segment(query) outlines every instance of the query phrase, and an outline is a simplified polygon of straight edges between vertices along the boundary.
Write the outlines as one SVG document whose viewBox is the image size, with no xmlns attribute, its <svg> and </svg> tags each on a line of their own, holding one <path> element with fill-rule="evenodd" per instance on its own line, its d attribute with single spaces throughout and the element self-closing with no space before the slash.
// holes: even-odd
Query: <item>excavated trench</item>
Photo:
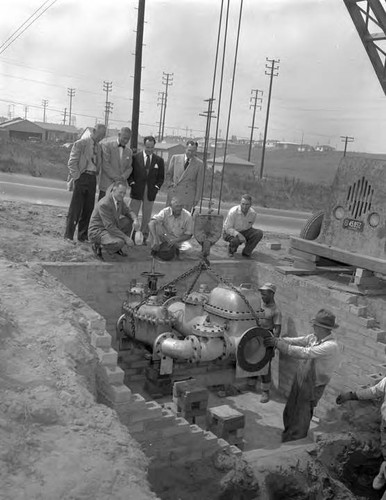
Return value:
<svg viewBox="0 0 386 500">
<path fill-rule="evenodd" d="M 241 456 L 234 453 L 217 451 L 213 456 L 189 461 L 189 442 L 186 446 L 187 461 L 172 462 L 168 454 L 166 459 L 152 458 L 148 476 L 151 486 L 159 497 L 166 500 L 189 499 L 245 499 L 315 499 L 319 500 L 353 498 L 372 499 L 379 498 L 379 494 L 371 489 L 371 480 L 377 472 L 380 462 L 379 454 L 374 457 L 365 456 L 360 448 L 348 450 L 339 467 L 332 455 L 329 463 L 320 462 L 318 447 L 310 454 L 308 450 L 300 450 L 300 459 L 289 449 L 284 460 L 280 448 L 281 416 L 284 398 L 280 395 L 263 409 L 259 402 L 259 396 L 253 393 L 242 394 L 238 391 L 229 392 L 229 368 L 222 372 L 225 378 L 221 385 L 221 373 L 215 385 L 224 389 L 212 394 L 213 405 L 227 403 L 235 406 L 246 414 L 245 453 Z M 106 319 L 106 329 L 112 338 L 112 347 L 117 349 L 115 328 L 130 282 L 149 270 L 149 262 L 138 262 L 129 264 L 96 264 L 92 263 L 56 264 L 44 264 L 45 269 L 102 316 Z M 220 261 L 213 264 L 214 270 L 234 283 L 272 281 L 272 271 L 258 266 L 252 268 L 249 262 Z M 294 298 L 292 303 L 286 301 L 283 293 L 282 303 L 291 314 L 284 313 L 287 331 L 294 330 L 294 318 L 299 318 L 304 312 L 293 291 L 293 284 L 281 276 L 282 284 Z M 275 385 L 285 394 L 288 390 L 289 382 L 294 370 L 294 363 L 289 360 L 284 364 L 276 358 L 273 364 L 273 377 Z M 157 270 L 165 275 L 158 284 L 174 279 L 192 266 L 190 262 L 162 263 Z M 147 402 L 151 399 L 143 389 L 143 369 L 146 364 L 139 362 L 136 377 L 131 376 L 132 382 L 127 384 L 133 392 L 142 394 Z M 252 454 L 262 448 L 272 450 L 271 459 L 255 459 Z M 205 274 L 196 283 L 206 283 L 211 287 L 217 286 L 215 280 Z M 138 439 L 148 452 L 149 442 Z M 187 285 L 182 282 L 176 286 L 183 292 Z M 125 373 L 125 383 L 131 378 Z M 278 283 L 278 297 L 282 291 Z M 133 435 L 132 430 L 128 424 L 129 431 Z"/>
</svg>

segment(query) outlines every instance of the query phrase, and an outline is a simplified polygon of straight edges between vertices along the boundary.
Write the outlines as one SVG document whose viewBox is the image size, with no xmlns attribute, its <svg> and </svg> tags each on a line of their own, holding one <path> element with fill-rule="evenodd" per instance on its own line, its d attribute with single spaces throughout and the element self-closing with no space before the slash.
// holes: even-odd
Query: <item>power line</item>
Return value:
<svg viewBox="0 0 386 500">
<path fill-rule="evenodd" d="M 46 3 L 48 3 L 48 1 L 44 2 L 22 25 L 0 46 L 0 54 L 1 54 L 13 43 L 35 22 L 55 3 L 57 2 L 57 0 L 53 0 L 51 4 L 49 5 L 36 17 L 22 30 L 19 33 L 15 38 L 13 38 L 16 33 L 41 9 L 43 8 Z"/>
<path fill-rule="evenodd" d="M 108 98 L 109 94 L 112 90 L 112 82 L 104 81 L 103 84 L 103 90 L 106 94 L 105 107 L 105 121 L 106 131 L 108 128 L 109 116 L 111 112 L 112 114 L 113 103 L 110 102 Z"/>
<path fill-rule="evenodd" d="M 159 106 L 161 107 L 160 112 L 160 117 L 158 135 L 158 141 L 160 142 L 163 140 L 162 133 L 163 114 L 164 110 L 165 98 L 165 92 L 163 91 L 159 92 L 158 93 L 158 99 L 157 106 Z"/>
</svg>

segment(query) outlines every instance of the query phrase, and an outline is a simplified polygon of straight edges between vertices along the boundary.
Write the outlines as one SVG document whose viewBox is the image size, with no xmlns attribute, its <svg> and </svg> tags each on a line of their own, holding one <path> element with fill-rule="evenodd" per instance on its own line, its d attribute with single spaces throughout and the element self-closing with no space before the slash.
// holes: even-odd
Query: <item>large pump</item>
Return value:
<svg viewBox="0 0 386 500">
<path fill-rule="evenodd" d="M 160 273 L 144 273 L 148 279 L 148 284 L 133 282 L 128 292 L 128 298 L 123 305 L 123 312 L 117 323 L 117 335 L 145 345 L 151 352 L 154 360 L 160 360 L 160 374 L 169 374 L 173 373 L 173 361 L 192 363 L 208 362 L 230 358 L 235 360 L 236 377 L 249 377 L 265 373 L 272 355 L 270 350 L 264 347 L 263 339 L 272 334 L 258 326 L 258 317 L 261 306 L 260 295 L 251 284 L 242 284 L 236 287 L 220 278 L 222 282 L 210 290 L 207 284 L 201 284 L 197 290 L 191 290 L 183 296 L 177 296 L 175 286 L 180 278 L 157 289 L 155 285 Z M 213 273 L 208 264 L 204 261 L 195 267 L 200 273 L 203 269 Z"/>
</svg>

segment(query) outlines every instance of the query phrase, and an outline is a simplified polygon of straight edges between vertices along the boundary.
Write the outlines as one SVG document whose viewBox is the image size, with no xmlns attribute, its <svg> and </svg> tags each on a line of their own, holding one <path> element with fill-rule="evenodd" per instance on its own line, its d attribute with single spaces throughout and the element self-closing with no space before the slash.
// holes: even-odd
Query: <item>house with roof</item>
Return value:
<svg viewBox="0 0 386 500">
<path fill-rule="evenodd" d="M 2 137 L 9 139 L 16 139 L 28 141 L 29 140 L 41 141 L 44 140 L 45 130 L 41 127 L 35 123 L 20 117 L 19 117 L 0 123 L 0 133 Z"/>
<path fill-rule="evenodd" d="M 43 140 L 53 142 L 72 142 L 77 140 L 79 133 L 77 128 L 72 125 L 54 124 L 55 123 L 39 122 L 35 121 L 34 123 L 44 130 Z"/>
<path fill-rule="evenodd" d="M 235 174 L 241 176 L 254 176 L 254 171 L 255 165 L 248 161 L 238 157 L 233 154 L 227 154 L 224 163 L 224 157 L 219 157 L 215 159 L 214 166 L 214 170 L 221 172 L 224 165 L 225 169 L 224 175 L 229 176 Z"/>
<path fill-rule="evenodd" d="M 335 151 L 335 148 L 329 145 L 318 145 L 315 147 L 315 151 L 322 152 L 328 152 Z"/>
<path fill-rule="evenodd" d="M 176 154 L 185 154 L 186 145 L 179 143 L 171 143 L 161 142 L 156 144 L 154 149 L 154 153 L 160 156 L 164 159 L 166 166 L 169 162 L 171 157 Z"/>
</svg>

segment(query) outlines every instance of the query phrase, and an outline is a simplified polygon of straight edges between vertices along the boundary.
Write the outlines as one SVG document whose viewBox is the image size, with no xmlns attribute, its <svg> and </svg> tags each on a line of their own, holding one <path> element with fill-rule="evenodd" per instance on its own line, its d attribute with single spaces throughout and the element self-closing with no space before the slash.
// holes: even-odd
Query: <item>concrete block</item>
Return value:
<svg viewBox="0 0 386 500">
<path fill-rule="evenodd" d="M 92 332 L 91 337 L 91 344 L 95 347 L 103 348 L 107 348 L 111 347 L 111 343 L 112 339 L 110 334 L 105 331 L 105 332 L 96 333 L 98 332 Z"/>
<path fill-rule="evenodd" d="M 118 403 L 129 402 L 131 398 L 131 390 L 126 386 L 122 384 L 118 385 L 113 385 L 113 383 L 110 387 L 110 393 L 111 399 L 113 403 Z"/>
<path fill-rule="evenodd" d="M 373 385 L 375 385 L 382 380 L 383 376 L 381 373 L 376 373 L 378 374 L 372 374 L 368 376 L 369 381 L 370 379 L 370 384 Z"/>
<path fill-rule="evenodd" d="M 281 248 L 281 243 L 277 242 L 269 242 L 271 243 L 267 243 L 267 248 L 273 250 L 280 250 Z"/>
<path fill-rule="evenodd" d="M 350 305 L 349 307 L 349 311 L 355 315 L 361 317 L 366 317 L 367 313 L 367 307 L 365 306 L 360 306 Z"/>
<path fill-rule="evenodd" d="M 356 268 L 355 274 L 355 278 L 361 278 L 370 277 L 374 276 L 374 275 L 373 271 L 368 270 L 360 268 Z"/>
<path fill-rule="evenodd" d="M 148 430 L 159 430 L 175 425 L 176 419 L 176 418 L 170 411 L 170 415 L 164 415 L 158 419 L 154 420 L 149 420 L 144 423 L 144 427 L 145 431 Z"/>
<path fill-rule="evenodd" d="M 114 349 L 110 348 L 96 348 L 97 355 L 101 364 L 104 365 L 115 365 L 117 364 L 118 354 Z"/>
<path fill-rule="evenodd" d="M 229 448 L 233 455 L 238 456 L 242 456 L 242 452 L 240 448 L 234 445 L 231 445 L 230 448 Z"/>
<path fill-rule="evenodd" d="M 123 384 L 124 376 L 124 372 L 120 367 L 116 366 L 105 366 L 104 368 L 106 373 L 107 379 L 111 384 Z"/>
</svg>

